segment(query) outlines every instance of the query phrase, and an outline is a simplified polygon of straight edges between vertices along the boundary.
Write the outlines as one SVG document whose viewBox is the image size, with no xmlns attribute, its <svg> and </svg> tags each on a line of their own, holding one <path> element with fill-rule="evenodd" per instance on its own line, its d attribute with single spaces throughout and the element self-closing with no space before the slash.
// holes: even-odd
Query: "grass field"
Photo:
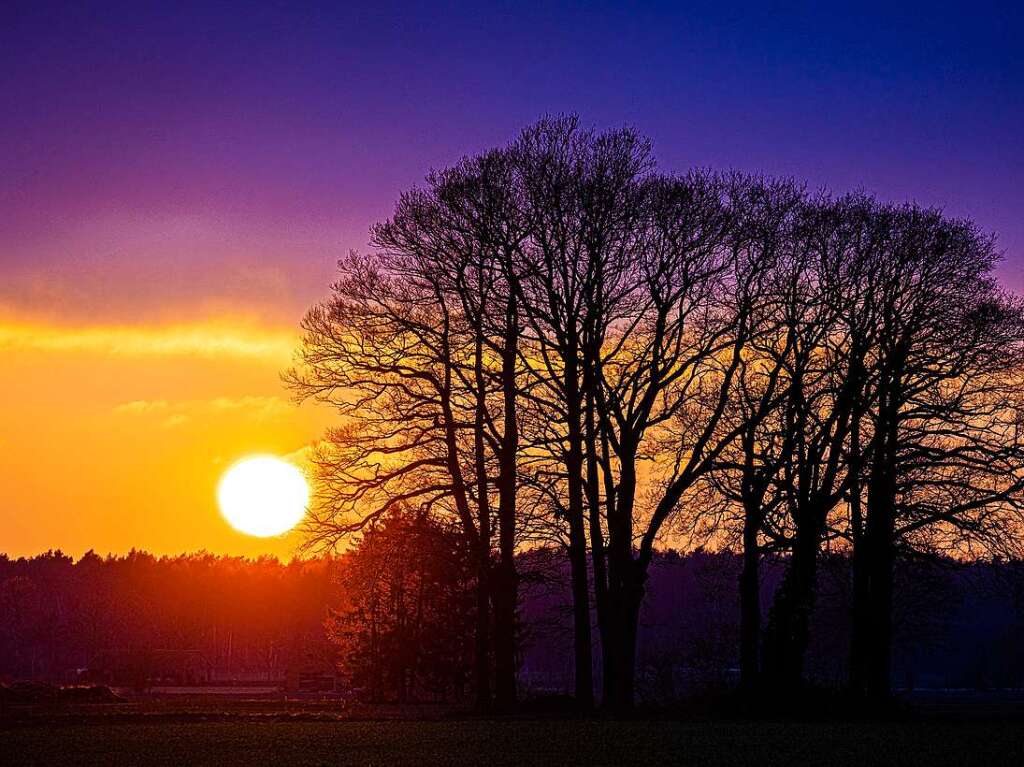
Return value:
<svg viewBox="0 0 1024 767">
<path fill-rule="evenodd" d="M 1024 727 L 1020 722 L 796 723 L 528 720 L 386 721 L 164 721 L 21 724 L 0 730 L 0 762 L 4 765 L 214 765 L 218 767 L 261 764 L 281 767 L 323 765 L 400 766 L 491 765 L 497 767 L 531 765 L 835 765 L 1024 765 Z"/>
</svg>

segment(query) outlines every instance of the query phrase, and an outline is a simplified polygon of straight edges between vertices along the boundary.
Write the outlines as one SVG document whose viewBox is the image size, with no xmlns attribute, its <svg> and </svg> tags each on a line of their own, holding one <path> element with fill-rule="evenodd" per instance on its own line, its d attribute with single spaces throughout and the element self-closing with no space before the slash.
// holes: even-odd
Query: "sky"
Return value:
<svg viewBox="0 0 1024 767">
<path fill-rule="evenodd" d="M 697 3 L 99 3 L 14 2 L 0 5 L 0 550 L 18 556 L 58 547 L 70 553 L 145 550 L 291 555 L 296 538 L 252 539 L 230 529 L 217 513 L 214 487 L 225 466 L 248 453 L 269 452 L 297 459 L 332 420 L 325 408 L 293 404 L 281 385 L 304 309 L 326 295 L 337 259 L 351 249 L 366 249 L 368 227 L 388 215 L 400 192 L 418 183 L 429 170 L 506 141 L 542 115 L 574 112 L 594 127 L 633 126 L 652 138 L 661 169 L 675 172 L 696 166 L 789 176 L 836 191 L 864 189 L 886 199 L 939 206 L 996 234 L 1005 256 L 999 275 L 1009 290 L 1024 291 L 1024 11 L 1018 3 L 755 4 Z"/>
</svg>

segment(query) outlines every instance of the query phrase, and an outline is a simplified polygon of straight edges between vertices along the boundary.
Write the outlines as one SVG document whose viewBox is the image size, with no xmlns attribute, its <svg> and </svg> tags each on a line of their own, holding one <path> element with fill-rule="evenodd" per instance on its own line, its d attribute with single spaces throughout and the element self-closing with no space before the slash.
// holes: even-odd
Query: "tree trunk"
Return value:
<svg viewBox="0 0 1024 767">
<path fill-rule="evenodd" d="M 645 591 L 644 585 L 646 577 L 636 562 L 631 557 L 626 576 L 616 583 L 610 594 L 613 607 L 613 626 L 614 639 L 612 647 L 614 654 L 613 684 L 606 689 L 605 706 L 614 713 L 629 713 L 635 706 L 637 650 L 640 611 Z"/>
<path fill-rule="evenodd" d="M 867 539 L 869 556 L 865 564 L 868 571 L 868 602 L 866 612 L 867 639 L 865 657 L 865 681 L 868 698 L 879 701 L 888 699 L 892 691 L 892 642 L 893 570 L 895 555 L 896 498 L 896 468 L 899 433 L 898 393 L 900 377 L 898 367 L 894 367 L 886 380 L 880 403 L 877 430 L 877 443 L 873 453 L 867 495 L 867 518 L 865 534 Z"/>
<path fill-rule="evenodd" d="M 893 549 L 891 539 L 879 543 L 878 550 L 872 551 L 871 574 L 871 595 L 869 624 L 870 628 L 870 646 L 867 655 L 867 671 L 866 675 L 867 691 L 869 698 L 877 702 L 886 701 L 891 695 L 891 683 L 892 669 L 891 652 L 893 636 L 892 616 L 893 596 Z"/>
<path fill-rule="evenodd" d="M 593 684 L 591 626 L 585 531 L 581 514 L 580 518 L 570 518 L 570 536 L 569 553 L 573 609 L 574 679 L 574 692 L 577 705 L 585 710 L 593 707 Z"/>
<path fill-rule="evenodd" d="M 849 672 L 849 689 L 854 695 L 863 696 L 867 688 L 867 655 L 870 632 L 868 625 L 870 613 L 869 576 L 867 543 L 862 534 L 859 536 L 855 534 L 851 561 L 852 577 L 852 597 Z"/>
<path fill-rule="evenodd" d="M 851 570 L 852 582 L 852 600 L 849 668 L 849 689 L 854 695 L 861 696 L 866 693 L 866 658 L 868 638 L 869 593 L 868 544 L 864 530 L 862 502 L 860 435 L 859 418 L 855 418 L 852 423 L 850 461 L 850 470 L 854 478 L 850 490 L 850 509 L 852 544 Z"/>
<path fill-rule="evenodd" d="M 490 602 L 488 566 L 482 555 L 478 564 L 474 665 L 474 678 L 476 705 L 477 711 L 487 711 L 491 708 L 490 667 Z"/>
<path fill-rule="evenodd" d="M 494 699 L 496 708 L 501 711 L 511 710 L 516 704 L 516 619 L 517 597 L 516 574 L 505 562 L 500 562 L 492 571 L 492 587 L 494 615 L 495 694 Z"/>
<path fill-rule="evenodd" d="M 742 690 L 748 693 L 753 691 L 758 687 L 760 668 L 759 647 L 761 626 L 760 589 L 759 569 L 760 555 L 758 546 L 759 518 L 760 509 L 745 511 L 743 535 L 742 569 L 739 580 L 740 604 L 740 685 Z"/>
<path fill-rule="evenodd" d="M 498 487 L 499 503 L 498 513 L 499 563 L 495 594 L 495 703 L 501 710 L 509 710 L 515 706 L 517 697 L 516 682 L 516 643 L 518 595 L 518 579 L 515 560 L 517 481 L 517 457 L 519 446 L 517 411 L 518 384 L 516 378 L 518 339 L 518 312 L 514 291 L 507 303 L 502 355 L 503 431 L 500 450 Z"/>
<path fill-rule="evenodd" d="M 567 423 L 567 443 L 565 462 L 567 478 L 569 538 L 569 554 L 572 586 L 574 638 L 574 689 L 577 705 L 588 709 L 593 707 L 593 681 L 591 623 L 586 547 L 586 524 L 584 514 L 584 488 L 583 467 L 584 452 L 582 419 L 584 410 L 578 376 L 578 348 L 571 342 L 566 349 L 564 383 Z"/>
<path fill-rule="evenodd" d="M 864 617 L 868 638 L 865 656 L 865 674 L 866 690 L 869 698 L 878 701 L 887 699 L 891 693 L 891 662 L 894 544 L 896 504 L 896 468 L 897 422 L 895 410 L 887 402 L 880 410 L 878 429 L 881 438 L 875 452 L 868 492 L 868 509 L 866 531 L 869 555 L 865 564 L 868 574 L 868 602 Z"/>
<path fill-rule="evenodd" d="M 601 501 L 597 443 L 598 439 L 594 414 L 594 399 L 591 389 L 587 388 L 585 426 L 586 460 L 587 464 L 586 481 L 590 545 L 593 576 L 595 605 L 601 646 L 602 680 L 614 675 L 613 653 L 610 648 L 608 604 L 608 584 L 607 565 L 601 516 Z M 593 695 L 591 695 L 591 705 L 593 705 Z M 587 378 L 585 373 L 585 387 Z"/>
<path fill-rule="evenodd" d="M 638 579 L 633 554 L 633 536 L 632 517 L 636 486 L 635 446 L 625 443 L 620 446 L 620 463 L 621 467 L 614 508 L 609 508 L 608 589 L 609 638 L 612 673 L 604 679 L 603 705 L 611 711 L 622 712 L 632 709 L 634 703 L 637 623 L 639 615 L 639 605 L 643 592 L 643 579 Z"/>
<path fill-rule="evenodd" d="M 798 691 L 803 682 L 804 662 L 809 639 L 810 615 L 813 609 L 816 594 L 817 560 L 821 537 L 821 523 L 815 518 L 798 527 L 793 553 L 771 609 L 765 633 L 763 670 L 765 683 L 777 691 L 791 694 Z"/>
<path fill-rule="evenodd" d="M 481 711 L 489 710 L 492 702 L 490 685 L 491 665 L 491 602 L 490 554 L 491 540 L 491 518 L 484 436 L 484 427 L 487 404 L 486 381 L 483 370 L 483 328 L 478 324 L 475 329 L 474 365 L 476 392 L 474 434 L 474 467 L 477 501 L 476 513 L 478 534 L 477 605 L 475 648 L 475 675 L 477 708 Z M 477 288 L 483 295 L 482 283 Z"/>
</svg>

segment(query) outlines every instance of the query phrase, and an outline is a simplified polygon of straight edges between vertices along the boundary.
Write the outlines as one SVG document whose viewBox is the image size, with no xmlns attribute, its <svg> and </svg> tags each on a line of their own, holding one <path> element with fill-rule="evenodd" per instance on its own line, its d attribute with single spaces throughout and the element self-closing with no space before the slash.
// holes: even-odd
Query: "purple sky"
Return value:
<svg viewBox="0 0 1024 767">
<path fill-rule="evenodd" d="M 367 226 L 388 214 L 397 195 L 432 168 L 506 140 L 542 114 L 573 111 L 597 127 L 631 124 L 652 137 L 662 169 L 679 171 L 695 165 L 788 175 L 839 191 L 862 187 L 884 198 L 941 206 L 996 233 L 1008 256 L 1001 273 L 1006 285 L 1024 292 L 1024 18 L 1019 3 L 885 4 L 841 12 L 817 2 L 795 10 L 751 10 L 720 2 L 686 8 L 589 3 L 552 9 L 543 4 L 347 4 L 331 10 L 296 4 L 94 4 L 91 10 L 15 0 L 0 11 L 0 311 L 70 321 L 138 322 L 236 312 L 293 324 L 308 304 L 324 293 L 338 255 L 365 246 Z"/>
</svg>

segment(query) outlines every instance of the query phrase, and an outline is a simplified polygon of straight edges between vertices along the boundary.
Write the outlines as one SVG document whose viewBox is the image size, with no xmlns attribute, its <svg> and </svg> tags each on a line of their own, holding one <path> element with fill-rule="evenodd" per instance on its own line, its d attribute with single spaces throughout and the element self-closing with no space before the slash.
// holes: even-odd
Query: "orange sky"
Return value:
<svg viewBox="0 0 1024 767">
<path fill-rule="evenodd" d="M 221 517 L 215 503 L 215 488 L 221 472 L 236 459 L 249 453 L 264 452 L 301 459 L 302 449 L 318 437 L 330 415 L 317 405 L 294 406 L 277 377 L 290 360 L 298 325 L 264 324 L 237 318 L 198 319 L 172 324 L 59 323 L 0 314 L 0 527 L 0 551 L 18 557 L 57 547 L 76 556 L 91 548 L 103 553 L 139 548 L 167 554 L 206 549 L 220 553 L 291 555 L 295 538 L 257 539 L 233 531 Z"/>
</svg>

